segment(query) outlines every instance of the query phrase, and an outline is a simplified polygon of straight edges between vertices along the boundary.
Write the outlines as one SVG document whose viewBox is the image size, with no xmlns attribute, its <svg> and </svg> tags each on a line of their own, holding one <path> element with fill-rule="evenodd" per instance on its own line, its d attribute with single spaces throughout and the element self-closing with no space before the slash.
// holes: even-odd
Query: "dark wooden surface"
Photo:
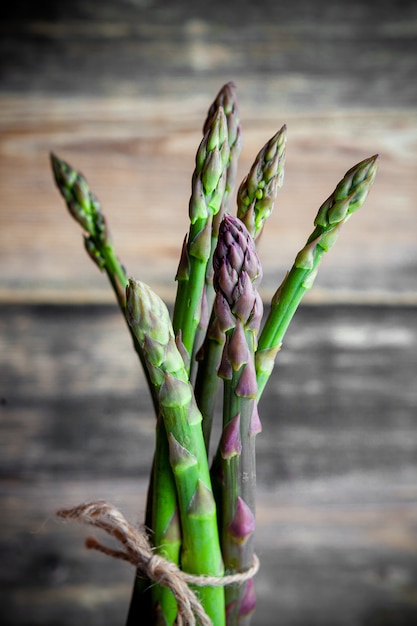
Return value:
<svg viewBox="0 0 417 626">
<path fill-rule="evenodd" d="M 207 107 L 222 84 L 231 79 L 237 83 L 244 135 L 239 177 L 244 175 L 259 147 L 285 122 L 289 130 L 285 184 L 260 249 L 265 273 L 262 291 L 267 300 L 309 233 L 316 210 L 350 165 L 376 152 L 380 154 L 379 174 L 365 207 L 346 226 L 291 327 L 261 409 L 264 430 L 258 439 L 258 549 L 262 567 L 257 579 L 258 606 L 253 626 L 413 626 L 417 621 L 417 423 L 416 410 L 417 178 L 417 4 L 411 1 L 351 2 L 295 0 L 289 3 L 261 0 L 255 3 L 144 0 L 32 2 L 16 0 L 3 10 L 0 26 L 0 252 L 0 622 L 6 626 L 123 625 L 134 572 L 126 565 L 84 550 L 85 529 L 56 523 L 54 510 L 92 498 L 109 498 L 133 522 L 142 520 L 153 441 L 153 417 L 143 378 L 108 286 L 83 253 L 79 229 L 69 219 L 51 180 L 47 155 L 52 150 L 83 171 L 103 204 L 119 253 L 131 274 L 148 282 L 171 304 L 175 293 L 173 278 L 184 233 L 193 161 Z"/>
<path fill-rule="evenodd" d="M 303 306 L 295 319 L 261 409 L 264 431 L 258 438 L 258 515 L 257 548 L 263 566 L 257 578 L 258 607 L 255 626 L 285 624 L 334 626 L 388 624 L 394 626 L 414 624 L 417 613 L 417 456 L 416 401 L 417 333 L 414 307 Z M 54 518 L 55 509 L 102 497 L 116 504 L 132 522 L 143 520 L 147 477 L 152 455 L 154 423 L 140 368 L 131 349 L 130 340 L 116 309 L 108 306 L 43 306 L 4 306 L 0 314 L 2 385 L 1 494 L 2 508 L 0 544 L 2 585 L 0 605 L 5 624 L 72 625 L 78 623 L 123 624 L 133 575 L 129 567 L 83 550 L 86 529 L 58 523 Z"/>
</svg>

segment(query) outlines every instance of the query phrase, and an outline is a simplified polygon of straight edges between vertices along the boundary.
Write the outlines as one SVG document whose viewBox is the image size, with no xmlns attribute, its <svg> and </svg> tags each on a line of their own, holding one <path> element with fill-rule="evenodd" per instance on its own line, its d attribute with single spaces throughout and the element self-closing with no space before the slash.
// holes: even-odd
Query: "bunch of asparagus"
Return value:
<svg viewBox="0 0 417 626">
<path fill-rule="evenodd" d="M 254 561 L 255 502 L 255 440 L 262 427 L 256 407 L 274 366 L 286 330 L 306 290 L 311 287 L 323 254 L 332 247 L 344 222 L 363 204 L 376 174 L 377 156 L 366 159 L 349 170 L 317 212 L 313 231 L 271 301 L 262 329 L 263 305 L 257 289 L 263 274 L 256 246 L 283 182 L 286 138 L 285 125 L 262 147 L 237 192 L 237 214 L 233 215 L 231 202 L 241 144 L 241 127 L 233 82 L 222 87 L 209 109 L 196 156 L 189 207 L 190 229 L 184 241 L 176 277 L 177 291 L 172 322 L 165 303 L 147 285 L 129 277 L 117 257 L 101 207 L 84 177 L 56 155 L 51 157 L 55 180 L 70 212 L 83 229 L 86 250 L 98 267 L 107 273 L 145 373 L 154 404 L 156 419 L 156 443 L 147 501 L 146 524 L 155 550 L 190 574 L 215 577 L 247 571 Z M 197 593 L 205 611 L 214 626 L 248 625 L 256 604 L 252 579 L 241 584 L 198 588 Z M 136 579 L 128 619 L 128 626 L 144 623 L 174 625 L 178 617 L 176 599 L 166 588 Z M 219 382 L 223 387 L 222 433 L 211 461 L 210 440 Z"/>
</svg>

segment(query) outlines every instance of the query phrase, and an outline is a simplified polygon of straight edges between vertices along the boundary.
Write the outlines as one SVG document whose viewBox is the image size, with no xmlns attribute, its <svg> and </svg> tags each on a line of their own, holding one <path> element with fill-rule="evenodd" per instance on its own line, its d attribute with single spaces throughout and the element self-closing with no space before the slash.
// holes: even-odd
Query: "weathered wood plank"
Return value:
<svg viewBox="0 0 417 626">
<path fill-rule="evenodd" d="M 215 0 L 211 2 L 176 2 L 168 8 L 164 2 L 102 2 L 87 7 L 83 1 L 34 4 L 19 0 L 8 5 L 0 30 L 0 144 L 1 241 L 0 294 L 3 299 L 111 300 L 106 286 L 83 256 L 77 229 L 63 214 L 62 203 L 52 185 L 46 156 L 52 149 L 84 171 L 103 203 L 120 253 L 132 275 L 140 276 L 173 298 L 173 278 L 186 223 L 191 173 L 202 122 L 210 101 L 223 83 L 233 78 L 238 85 L 246 140 L 239 175 L 240 179 L 246 172 L 258 148 L 286 121 L 289 131 L 287 174 L 280 204 L 268 228 L 263 247 L 266 290 L 273 290 L 303 243 L 317 209 L 349 166 L 376 151 L 381 154 L 380 174 L 363 214 L 352 220 L 320 274 L 318 285 L 324 298 L 405 298 L 416 292 L 415 197 L 417 70 L 416 3 L 374 5 L 357 0 L 348 3 L 296 0 L 289 5 L 271 2 L 240 7 Z"/>
<path fill-rule="evenodd" d="M 414 464 L 417 447 L 415 428 L 417 336 L 414 307 L 394 307 L 304 306 L 298 312 L 287 334 L 274 375 L 269 384 L 267 400 L 260 405 L 268 437 L 259 437 L 260 457 L 258 470 L 263 480 L 274 485 L 279 478 L 304 480 L 334 472 L 344 475 L 361 467 L 378 472 L 389 466 L 405 469 Z M 108 455 L 114 459 L 111 473 L 125 476 L 149 466 L 152 454 L 153 428 L 152 405 L 147 393 L 144 379 L 123 320 L 115 307 L 48 307 L 3 307 L 0 316 L 0 348 L 2 371 L 1 391 L 4 432 L 11 444 L 18 439 L 32 451 L 26 458 L 16 446 L 5 447 L 1 460 L 3 471 L 27 478 L 26 462 L 36 464 L 37 471 L 47 475 L 58 472 L 79 472 L 80 478 L 91 469 L 94 473 L 107 475 Z M 128 445 L 132 445 L 132 456 L 125 452 Z M 144 446 L 136 453 L 136 444 Z M 317 456 L 315 446 L 322 452 Z"/>
<path fill-rule="evenodd" d="M 144 280 L 172 301 L 175 293 L 174 279 L 181 243 L 187 228 L 187 209 L 194 154 L 200 139 L 200 128 L 205 109 L 190 102 L 165 110 L 166 103 L 149 108 L 132 100 L 65 100 L 46 98 L 12 99 L 4 97 L 0 122 L 2 133 L 0 149 L 0 192 L 3 199 L 1 238 L 0 288 L 4 298 L 94 299 L 111 301 L 112 297 L 105 280 L 84 254 L 80 230 L 67 214 L 63 202 L 53 184 L 47 154 L 53 150 L 83 172 L 104 206 L 118 251 L 130 273 Z M 377 298 L 403 297 L 417 292 L 417 252 L 414 226 L 417 222 L 415 165 L 417 157 L 417 116 L 415 112 L 365 111 L 341 111 L 316 114 L 266 117 L 258 122 L 251 116 L 244 118 L 245 145 L 238 177 L 243 177 L 260 146 L 286 121 L 289 129 L 288 155 L 285 181 L 277 207 L 268 224 L 260 247 L 265 275 L 262 288 L 269 293 L 277 287 L 309 233 L 318 208 L 350 166 L 373 153 L 380 153 L 379 174 L 365 206 L 346 226 L 335 247 L 324 261 L 311 297 Z"/>
<path fill-rule="evenodd" d="M 279 2 L 237 3 L 212 0 L 208 6 L 205 0 L 179 1 L 168 5 L 162 0 L 147 2 L 116 2 L 102 0 L 99 5 L 85 5 L 83 1 L 33 3 L 17 0 L 8 5 L 1 24 L 0 53 L 3 89 L 9 92 L 34 93 L 88 94 L 138 96 L 154 102 L 183 94 L 200 94 L 207 100 L 222 82 L 233 79 L 240 84 L 252 108 L 275 107 L 286 112 L 295 109 L 306 111 L 349 107 L 414 107 L 417 100 L 417 87 L 414 79 L 417 67 L 415 30 L 416 6 L 414 2 L 382 3 L 377 7 L 359 0 L 343 3 L 326 0 L 293 0 L 290 5 Z"/>
<path fill-rule="evenodd" d="M 257 551 L 261 560 L 261 569 L 256 580 L 258 605 L 254 622 L 255 626 L 275 626 L 278 620 L 284 626 L 312 623 L 322 626 L 376 624 L 388 626 L 414 626 L 416 613 L 415 594 L 417 577 L 415 525 L 417 520 L 415 477 L 410 476 L 400 487 L 388 480 L 383 486 L 377 481 L 365 484 L 359 480 L 349 486 L 342 480 L 336 479 L 318 483 L 295 484 L 272 494 L 261 489 L 258 499 Z M 1 552 L 2 556 L 2 588 L 0 592 L 3 626 L 14 626 L 18 624 L 54 626 L 58 623 L 65 626 L 88 622 L 95 626 L 123 624 L 127 610 L 133 577 L 132 567 L 85 550 L 84 541 L 92 530 L 69 524 L 62 525 L 54 519 L 53 512 L 64 504 L 77 504 L 100 495 L 117 505 L 130 521 L 139 521 L 145 498 L 143 483 L 129 479 L 107 481 L 86 479 L 82 481 L 45 480 L 35 485 L 12 485 L 2 488 L 2 501 L 6 515 L 2 522 Z"/>
</svg>

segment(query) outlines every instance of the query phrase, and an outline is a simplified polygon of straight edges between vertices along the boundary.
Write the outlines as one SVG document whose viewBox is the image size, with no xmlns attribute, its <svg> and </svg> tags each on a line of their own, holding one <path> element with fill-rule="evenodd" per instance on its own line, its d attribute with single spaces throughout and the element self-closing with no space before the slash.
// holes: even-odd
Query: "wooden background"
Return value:
<svg viewBox="0 0 417 626">
<path fill-rule="evenodd" d="M 153 440 L 153 418 L 142 375 L 108 285 L 83 252 L 80 231 L 67 215 L 50 176 L 48 156 L 52 150 L 83 172 L 103 204 L 119 254 L 132 275 L 146 281 L 172 305 L 175 292 L 173 278 L 185 229 L 193 161 L 207 108 L 223 83 L 232 80 L 237 84 L 244 138 L 239 178 L 245 174 L 258 149 L 285 122 L 289 128 L 285 185 L 260 247 L 265 274 L 262 292 L 267 300 L 310 232 L 315 212 L 348 168 L 369 155 L 380 153 L 379 173 L 365 207 L 346 225 L 334 250 L 324 260 L 315 285 L 292 324 L 261 409 L 265 432 L 258 439 L 258 550 L 262 567 L 257 579 L 258 606 L 253 626 L 410 626 L 417 621 L 417 445 L 416 403 L 417 209 L 417 4 L 403 0 L 382 2 L 311 0 L 241 2 L 136 0 L 89 2 L 33 2 L 16 0 L 3 13 L 0 28 L 0 360 L 0 499 L 0 619 L 5 626 L 123 625 L 133 577 L 130 567 L 84 551 L 85 529 L 56 523 L 54 510 L 93 498 L 107 498 L 122 509 L 131 521 L 141 521 Z"/>
</svg>

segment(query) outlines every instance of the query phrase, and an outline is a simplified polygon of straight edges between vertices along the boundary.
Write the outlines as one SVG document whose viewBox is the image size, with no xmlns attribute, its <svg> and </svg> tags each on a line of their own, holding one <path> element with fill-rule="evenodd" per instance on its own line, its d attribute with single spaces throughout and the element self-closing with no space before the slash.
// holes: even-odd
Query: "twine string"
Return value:
<svg viewBox="0 0 417 626">
<path fill-rule="evenodd" d="M 213 626 L 194 592 L 188 585 L 192 584 L 199 587 L 208 586 L 227 586 L 233 584 L 241 584 L 253 578 L 259 569 L 259 561 L 255 554 L 252 567 L 245 572 L 221 577 L 209 576 L 197 576 L 181 571 L 177 565 L 154 552 L 150 544 L 146 531 L 144 527 L 134 528 L 126 520 L 120 511 L 106 501 L 95 501 L 67 509 L 62 509 L 57 512 L 57 516 L 63 519 L 78 521 L 102 530 L 119 541 L 123 549 L 115 549 L 110 547 L 93 537 L 87 538 L 86 543 L 87 548 L 96 550 L 114 558 L 126 561 L 134 565 L 142 575 L 155 583 L 162 585 L 170 589 L 177 601 L 178 609 L 177 626 L 195 626 L 197 622 L 202 626 Z"/>
</svg>

